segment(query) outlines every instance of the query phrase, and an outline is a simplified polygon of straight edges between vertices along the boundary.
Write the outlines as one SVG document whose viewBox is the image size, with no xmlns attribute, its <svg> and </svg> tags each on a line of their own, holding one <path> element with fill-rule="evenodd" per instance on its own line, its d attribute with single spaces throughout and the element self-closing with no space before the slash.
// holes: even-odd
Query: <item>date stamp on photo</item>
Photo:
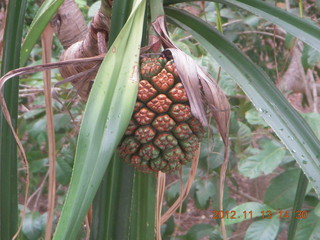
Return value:
<svg viewBox="0 0 320 240">
<path fill-rule="evenodd" d="M 269 210 L 263 211 L 256 211 L 258 212 L 252 211 L 245 211 L 239 212 L 234 210 L 228 211 L 223 211 L 213 210 L 212 212 L 213 214 L 212 219 L 243 219 L 247 220 L 252 219 L 256 217 L 260 217 L 263 219 L 270 219 L 274 216 L 278 215 L 280 219 L 287 219 L 291 218 L 292 214 L 295 213 L 295 218 L 298 219 L 306 219 L 308 216 L 308 211 L 279 210 L 275 211 L 274 212 Z"/>
</svg>

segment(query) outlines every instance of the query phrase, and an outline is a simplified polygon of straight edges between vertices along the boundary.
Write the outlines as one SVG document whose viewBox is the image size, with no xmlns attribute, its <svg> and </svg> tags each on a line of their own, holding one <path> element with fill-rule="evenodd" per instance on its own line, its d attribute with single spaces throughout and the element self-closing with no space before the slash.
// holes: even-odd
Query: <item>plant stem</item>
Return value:
<svg viewBox="0 0 320 240">
<path fill-rule="evenodd" d="M 17 149 L 15 140 L 7 123 L 2 113 L 0 113 L 0 233 L 1 239 L 5 240 L 12 239 L 17 230 L 18 220 L 18 214 L 17 177 Z M 11 0 L 8 6 L 6 23 L 4 37 L 4 44 L 1 71 L 2 75 L 11 70 L 19 67 L 20 50 L 24 17 L 26 6 L 26 0 Z M 19 83 L 17 77 L 9 82 L 4 87 L 4 95 L 13 123 L 15 129 L 17 125 L 18 103 L 18 89 Z"/>
<path fill-rule="evenodd" d="M 219 32 L 223 33 L 222 22 L 221 18 L 220 9 L 219 3 L 215 3 L 216 15 L 216 20 L 217 28 Z"/>
<path fill-rule="evenodd" d="M 151 18 L 151 22 L 155 21 L 159 16 L 163 16 L 165 15 L 164 13 L 163 4 L 163 0 L 150 0 L 150 4 Z"/>
<path fill-rule="evenodd" d="M 299 0 L 299 13 L 301 18 L 303 18 L 303 4 L 302 0 Z"/>
</svg>

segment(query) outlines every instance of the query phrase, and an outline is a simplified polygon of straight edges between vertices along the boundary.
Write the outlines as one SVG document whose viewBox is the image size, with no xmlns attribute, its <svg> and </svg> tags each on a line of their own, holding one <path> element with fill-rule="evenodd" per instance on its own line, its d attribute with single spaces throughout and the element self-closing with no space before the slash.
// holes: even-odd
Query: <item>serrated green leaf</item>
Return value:
<svg viewBox="0 0 320 240">
<path fill-rule="evenodd" d="M 247 145 L 251 144 L 252 140 L 252 132 L 250 128 L 248 126 L 241 122 L 238 122 L 239 128 L 237 134 L 237 140 L 236 138 L 237 143 L 243 147 L 247 146 Z"/>
<path fill-rule="evenodd" d="M 71 176 L 72 172 L 72 166 L 71 166 L 62 158 L 57 158 L 56 165 L 56 177 L 58 182 L 63 185 L 67 185 L 70 181 Z"/>
<path fill-rule="evenodd" d="M 260 125 L 264 127 L 268 127 L 268 125 L 265 121 L 261 116 L 257 110 L 252 108 L 253 109 L 248 110 L 245 114 L 245 117 L 248 122 L 253 125 Z"/>
<path fill-rule="evenodd" d="M 209 170 L 211 171 L 217 168 L 222 165 L 223 159 L 224 146 L 221 140 L 214 143 L 210 140 L 204 140 L 202 142 L 200 151 L 199 164 L 199 168 L 204 170 L 205 171 Z M 214 146 L 213 150 L 212 146 Z"/>
<path fill-rule="evenodd" d="M 238 205 L 230 210 L 229 211 L 230 214 L 233 210 L 235 214 L 234 217 L 236 219 L 225 218 L 225 224 L 227 225 L 237 223 L 254 218 L 262 216 L 263 212 L 264 210 L 264 212 L 268 211 L 275 212 L 276 210 L 269 206 L 268 205 L 256 202 L 249 202 Z M 229 214 L 229 217 L 233 215 Z"/>
<path fill-rule="evenodd" d="M 192 227 L 188 232 L 186 236 L 186 240 L 200 240 L 206 238 L 204 237 L 209 237 L 211 240 L 214 236 L 215 238 L 218 234 L 214 229 L 212 225 L 208 224 L 199 224 L 192 226 Z"/>
<path fill-rule="evenodd" d="M 30 162 L 29 165 L 30 173 L 44 172 L 44 169 L 46 172 L 48 163 L 48 158 L 44 158 L 42 159 L 38 159 Z"/>
<path fill-rule="evenodd" d="M 168 205 L 172 205 L 178 198 L 180 194 L 181 189 L 181 185 L 180 181 L 177 181 L 168 188 L 165 193 L 165 198 Z M 184 201 L 182 205 L 182 207 L 181 211 L 184 212 L 186 211 L 186 201 Z"/>
<path fill-rule="evenodd" d="M 319 217 L 313 212 L 309 212 L 308 216 L 305 216 L 305 218 L 300 220 L 298 224 L 297 231 L 294 240 L 314 240 L 319 239 L 320 233 L 320 217 Z"/>
<path fill-rule="evenodd" d="M 283 209 L 292 208 L 294 202 L 296 191 L 298 185 L 300 170 L 298 169 L 290 169 L 276 177 L 272 179 L 268 188 L 265 193 L 264 200 L 265 203 L 272 207 L 276 209 Z"/>
<path fill-rule="evenodd" d="M 272 141 L 267 141 L 262 144 L 262 149 L 258 154 L 241 160 L 238 167 L 241 174 L 250 178 L 254 178 L 258 177 L 262 174 L 266 175 L 271 173 L 282 161 L 286 153 L 285 147 L 280 146 Z"/>
<path fill-rule="evenodd" d="M 316 136 L 320 139 L 320 123 L 319 125 L 320 119 L 320 114 L 318 113 L 301 113 L 303 117 L 308 123 L 314 132 L 315 132 Z"/>
<path fill-rule="evenodd" d="M 206 180 L 198 181 L 196 182 L 195 187 L 195 203 L 197 208 L 202 209 L 208 209 L 210 203 L 210 199 L 213 199 L 214 195 L 216 191 L 215 187 L 211 179 L 204 179 Z"/>
<path fill-rule="evenodd" d="M 45 227 L 45 220 L 41 214 L 37 212 L 30 212 L 26 214 L 23 224 L 22 229 L 22 231 L 25 237 L 29 240 L 38 240 L 41 236 L 44 231 Z"/>
<path fill-rule="evenodd" d="M 163 239 L 167 237 L 169 238 L 174 232 L 175 230 L 175 225 L 173 216 L 169 218 L 161 227 L 161 235 Z"/>
<path fill-rule="evenodd" d="M 219 86 L 222 88 L 226 95 L 231 96 L 235 96 L 238 92 L 238 88 L 234 80 L 224 71 L 222 71 L 221 75 L 220 73 Z"/>
<path fill-rule="evenodd" d="M 44 118 L 40 118 L 39 120 L 35 121 L 31 128 L 30 128 L 28 132 L 30 136 L 30 137 L 35 138 L 40 134 L 45 132 L 46 130 L 46 119 Z"/>
<path fill-rule="evenodd" d="M 37 109 L 33 109 L 23 114 L 23 118 L 27 120 L 29 120 L 38 116 L 39 115 L 40 115 L 45 112 L 45 109 L 44 108 L 41 108 Z"/>
<path fill-rule="evenodd" d="M 317 65 L 320 61 L 320 52 L 313 48 L 308 45 L 305 45 L 302 53 L 301 60 L 302 64 L 305 69 L 310 68 L 312 68 Z"/>
<path fill-rule="evenodd" d="M 278 216 L 275 216 L 270 219 L 265 219 L 256 221 L 251 224 L 247 230 L 246 233 L 244 240 L 258 240 L 256 239 L 263 240 L 275 240 L 279 230 L 280 226 L 280 220 Z"/>
<path fill-rule="evenodd" d="M 66 128 L 70 123 L 70 119 L 71 121 L 70 115 L 66 114 L 62 114 L 62 113 L 60 114 L 55 114 L 54 117 L 54 128 L 56 132 L 60 131 L 64 129 L 66 129 Z"/>
</svg>

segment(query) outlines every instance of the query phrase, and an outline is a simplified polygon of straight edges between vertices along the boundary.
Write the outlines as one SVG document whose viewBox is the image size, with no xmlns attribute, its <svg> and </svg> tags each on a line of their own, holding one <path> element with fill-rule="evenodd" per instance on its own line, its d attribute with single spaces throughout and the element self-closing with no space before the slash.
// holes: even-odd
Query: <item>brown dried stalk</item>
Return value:
<svg viewBox="0 0 320 240">
<path fill-rule="evenodd" d="M 56 185 L 56 170 L 55 166 L 56 160 L 55 147 L 55 138 L 54 125 L 52 104 L 51 87 L 51 70 L 43 71 L 44 83 L 45 102 L 46 108 L 47 127 L 48 135 L 49 162 L 49 175 L 48 198 L 48 211 L 46 228 L 45 235 L 45 240 L 50 240 L 52 233 L 52 225 L 54 216 Z M 42 58 L 44 63 L 50 63 L 51 59 L 51 49 L 53 37 L 53 31 L 52 26 L 48 25 L 43 32 L 41 37 L 43 50 Z"/>
</svg>

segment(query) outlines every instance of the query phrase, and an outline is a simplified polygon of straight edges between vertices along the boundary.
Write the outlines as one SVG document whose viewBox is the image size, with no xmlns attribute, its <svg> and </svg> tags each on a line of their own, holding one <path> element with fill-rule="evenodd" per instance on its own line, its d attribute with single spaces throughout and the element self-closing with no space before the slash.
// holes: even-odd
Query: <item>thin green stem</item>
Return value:
<svg viewBox="0 0 320 240">
<path fill-rule="evenodd" d="M 299 14 L 302 19 L 303 17 L 303 4 L 302 0 L 299 0 Z"/>
<path fill-rule="evenodd" d="M 222 22 L 221 18 L 220 9 L 219 3 L 215 3 L 216 15 L 216 20 L 217 28 L 219 32 L 223 33 Z"/>
<path fill-rule="evenodd" d="M 150 0 L 150 4 L 151 18 L 151 22 L 155 21 L 159 16 L 163 16 L 165 15 L 164 13 L 163 4 L 163 0 Z"/>
</svg>

